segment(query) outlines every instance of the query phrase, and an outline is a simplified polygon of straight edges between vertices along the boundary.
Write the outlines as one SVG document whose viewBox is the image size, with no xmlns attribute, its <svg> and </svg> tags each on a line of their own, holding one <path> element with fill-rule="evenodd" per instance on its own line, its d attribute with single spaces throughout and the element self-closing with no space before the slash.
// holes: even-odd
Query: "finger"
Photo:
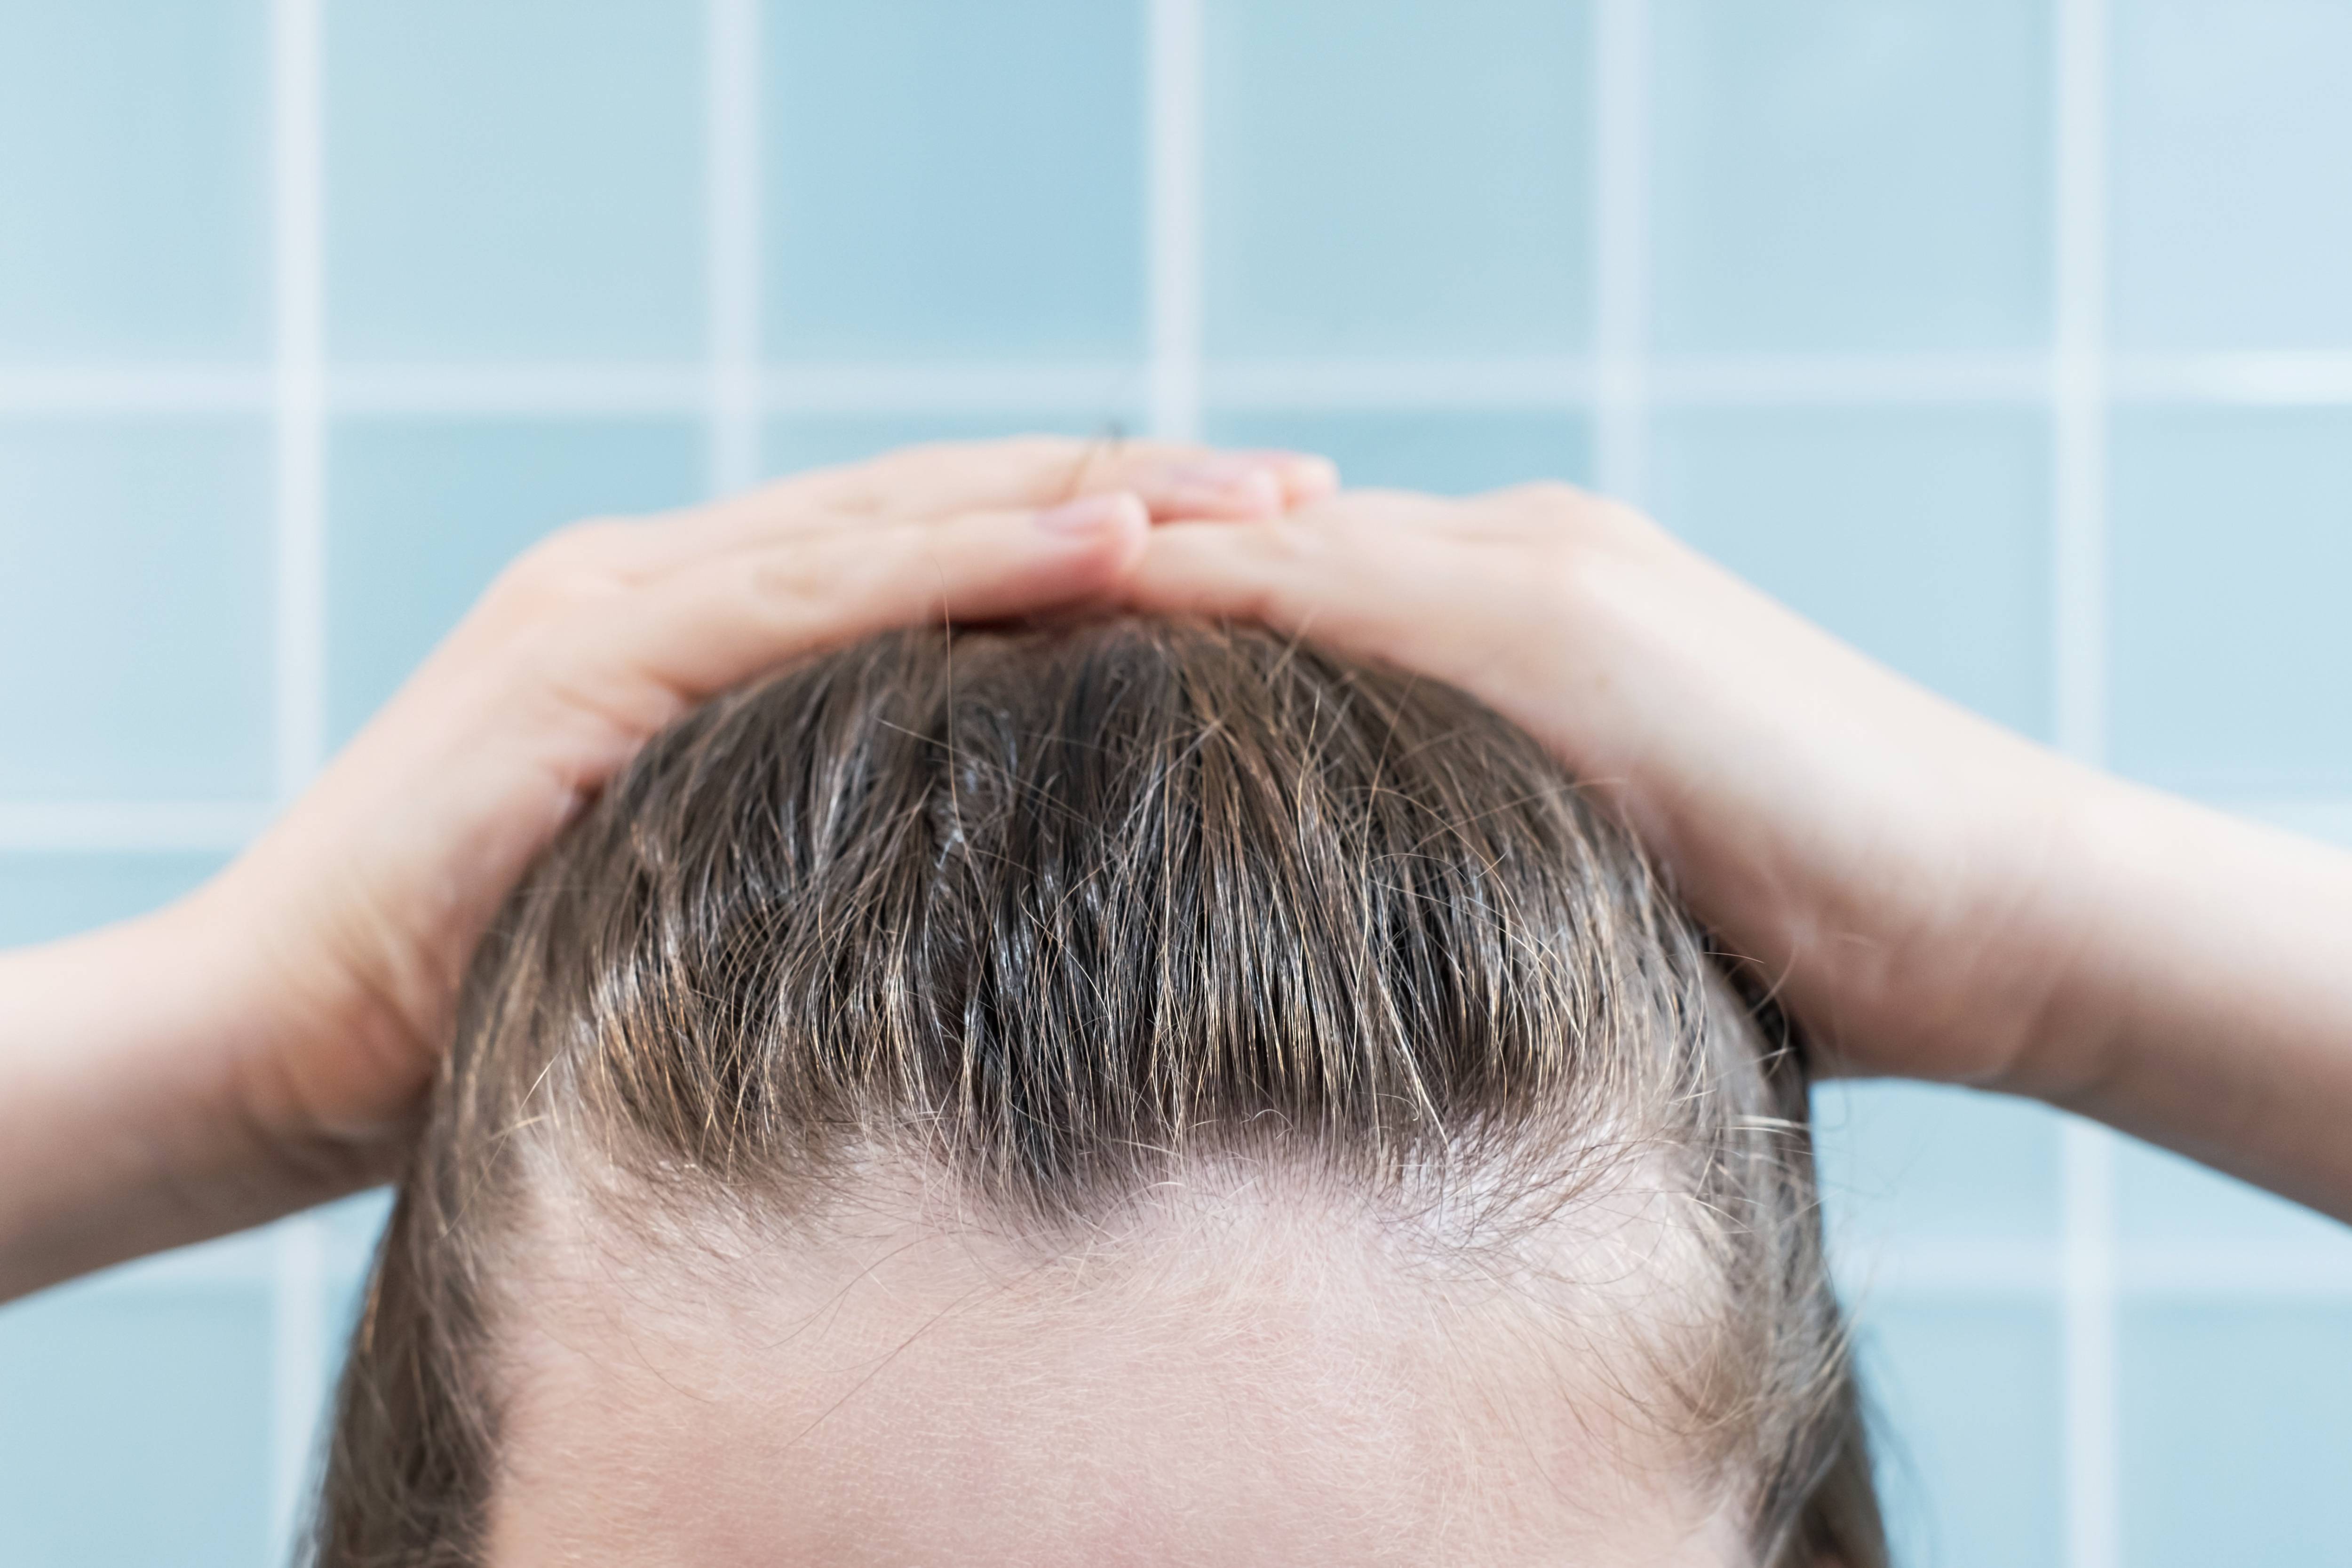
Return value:
<svg viewBox="0 0 2352 1568">
<path fill-rule="evenodd" d="M 943 516 L 961 511 L 1047 507 L 1078 496 L 1122 490 L 1135 493 L 1153 517 L 1257 517 L 1329 493 L 1337 472 L 1323 459 L 1284 452 L 1223 454 L 1197 446 L 1154 442 L 1109 442 L 1034 436 L 998 441 L 919 446 L 870 460 L 793 476 L 744 494 L 652 520 L 666 532 L 674 558 L 699 550 L 722 548 L 858 518 L 896 519 Z"/>
<path fill-rule="evenodd" d="M 1154 528 L 1134 568 L 1118 578 L 1108 592 L 1110 604 L 1145 613 L 1254 621 L 1360 656 L 1394 661 L 1417 658 L 1438 673 L 1458 662 L 1445 651 L 1484 649 L 1500 590 L 1496 552 L 1450 533 L 1440 504 L 1399 508 L 1374 520 L 1310 510 L 1264 523 L 1178 523 Z"/>
<path fill-rule="evenodd" d="M 943 620 L 1003 618 L 1097 596 L 1133 565 L 1149 531 L 1149 518 L 1136 496 L 1117 492 L 1081 498 L 1054 508 L 972 511 L 940 521 L 906 521 L 836 529 L 778 541 L 765 549 L 717 554 L 658 578 L 625 618 L 577 627 L 576 639 L 555 650 L 556 668 L 579 669 L 568 685 L 631 704 L 632 717 L 655 725 L 675 711 L 799 654 L 896 626 Z"/>
</svg>

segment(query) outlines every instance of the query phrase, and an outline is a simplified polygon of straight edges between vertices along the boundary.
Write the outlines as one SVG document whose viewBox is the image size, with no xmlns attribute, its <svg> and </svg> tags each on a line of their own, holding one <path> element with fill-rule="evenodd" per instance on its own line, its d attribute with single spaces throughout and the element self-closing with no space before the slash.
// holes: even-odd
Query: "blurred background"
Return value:
<svg viewBox="0 0 2352 1568">
<path fill-rule="evenodd" d="M 2073 753 L 2238 810 L 2352 842 L 2352 0 L 138 0 L 0 1 L 0 942 L 37 941 L 165 901 L 228 858 L 384 698 L 508 555 L 579 515 L 657 507 L 917 438 L 1041 429 L 1297 445 L 1332 454 L 1353 480 L 1462 491 L 1549 474 L 1630 495 L 1730 565 L 1929 686 Z M 1885 1472 L 1907 1563 L 1926 1568 L 2352 1564 L 2352 1232 L 2053 1113 L 1956 1091 L 1865 1085 L 1821 1094 L 1831 1219 L 1885 1415 Z M 0 1311 L 0 1563 L 89 1568 L 278 1562 L 382 1200 L 131 1267 Z"/>
</svg>

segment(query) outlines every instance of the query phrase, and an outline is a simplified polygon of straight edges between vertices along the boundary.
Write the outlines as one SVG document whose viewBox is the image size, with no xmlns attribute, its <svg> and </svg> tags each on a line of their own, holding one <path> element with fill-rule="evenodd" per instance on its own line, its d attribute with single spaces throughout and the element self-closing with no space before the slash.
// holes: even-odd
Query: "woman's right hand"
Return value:
<svg viewBox="0 0 2352 1568">
<path fill-rule="evenodd" d="M 1540 738 L 1636 832 L 1688 903 L 1805 1024 L 1830 1070 L 1927 1078 L 2030 1093 L 2107 1120 L 2341 1215 L 2352 1214 L 2352 858 L 2242 824 L 2080 767 L 1909 683 L 1734 578 L 1629 508 L 1549 483 L 1457 501 L 1400 492 L 1346 492 L 1281 517 L 1158 527 L 1125 592 L 1136 608 L 1250 618 L 1465 688 Z"/>
</svg>

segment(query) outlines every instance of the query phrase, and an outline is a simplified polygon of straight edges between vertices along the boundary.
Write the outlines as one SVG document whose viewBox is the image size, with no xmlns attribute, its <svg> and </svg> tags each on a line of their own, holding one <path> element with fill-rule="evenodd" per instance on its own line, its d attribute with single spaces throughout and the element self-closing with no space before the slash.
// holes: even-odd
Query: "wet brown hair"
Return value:
<svg viewBox="0 0 2352 1568">
<path fill-rule="evenodd" d="M 1131 619 L 1055 628 L 899 632 L 810 659 L 698 710 L 653 742 L 516 891 L 477 959 L 418 1154 L 401 1188 L 342 1377 L 310 1552 L 320 1568 L 456 1568 L 478 1562 L 501 1424 L 493 1353 L 501 1293 L 534 1184 L 554 1168 L 641 1206 L 791 1212 L 855 1182 L 878 1152 L 948 1176 L 1009 1224 L 1045 1235 L 1129 1201 L 1185 1160 L 1247 1149 L 1312 1163 L 1402 1213 L 1446 1213 L 1445 1246 L 1505 1246 L 1637 1166 L 1678 1193 L 1702 1279 L 1656 1394 L 1738 1490 L 1759 1563 L 1877 1568 L 1885 1555 L 1843 1322 L 1822 1257 L 1801 1063 L 1774 1020 L 1758 1021 L 1635 849 L 1531 739 L 1455 689 L 1334 658 L 1255 629 Z"/>
</svg>

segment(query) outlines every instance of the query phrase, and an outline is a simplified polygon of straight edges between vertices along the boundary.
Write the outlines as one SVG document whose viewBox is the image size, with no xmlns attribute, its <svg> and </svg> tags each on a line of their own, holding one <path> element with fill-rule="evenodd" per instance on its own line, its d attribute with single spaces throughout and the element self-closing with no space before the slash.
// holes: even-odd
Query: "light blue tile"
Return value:
<svg viewBox="0 0 2352 1568">
<path fill-rule="evenodd" d="M 2120 1141 L 2115 1156 L 2117 1229 L 2125 1247 L 2159 1248 L 2174 1245 L 2259 1243 L 2280 1247 L 2314 1265 L 2333 1262 L 2352 1272 L 2352 1227 L 2168 1152 L 2128 1139 Z"/>
<path fill-rule="evenodd" d="M 1886 1082 L 1828 1082 L 1814 1092 L 1815 1133 L 1825 1217 L 1833 1246 L 1852 1258 L 1862 1279 L 1871 1278 L 1874 1261 L 1889 1247 L 1936 1242 L 2048 1241 L 2059 1229 L 2059 1124 L 2056 1114 L 2032 1102 L 1952 1087 Z"/>
<path fill-rule="evenodd" d="M 1013 414 L 953 414 L 806 416 L 776 420 L 766 430 L 762 449 L 763 465 L 770 473 L 780 474 L 866 459 L 903 447 L 933 442 L 982 440 L 1029 434 L 1054 434 L 1114 442 L 1138 429 L 1139 420 L 1118 413 L 1107 403 L 1100 411 L 1040 410 Z"/>
<path fill-rule="evenodd" d="M 99 855 L 44 853 L 0 855 L 0 947 L 48 941 L 153 910 L 192 890 L 220 867 L 219 856 L 186 854 Z"/>
<path fill-rule="evenodd" d="M 1143 7 L 1093 0 L 782 0 L 765 9 L 766 328 L 770 351 L 780 358 L 913 360 L 982 357 L 1065 359 L 1135 354 L 1142 342 Z"/>
<path fill-rule="evenodd" d="M 266 434 L 258 424 L 221 418 L 0 421 L 0 797 L 260 798 L 268 790 L 272 609 L 268 459 Z"/>
<path fill-rule="evenodd" d="M 165 1563 L 190 1568 L 250 1568 L 265 1560 L 269 1476 L 270 1327 L 268 1293 L 254 1285 L 204 1285 L 174 1289 L 129 1289 L 100 1281 L 50 1293 L 0 1311 L 0 1560 L 16 1568 L 123 1568 Z"/>
<path fill-rule="evenodd" d="M 1210 439 L 1222 445 L 1285 447 L 1327 456 L 1339 465 L 1345 484 L 1354 487 L 1405 488 L 1451 494 L 1466 494 L 1538 479 L 1584 480 L 1591 469 L 1590 427 L 1579 415 L 1536 413 L 1336 413 L 1299 411 L 1213 415 L 1206 423 Z"/>
<path fill-rule="evenodd" d="M 379 1243 L 390 1217 L 394 1194 L 390 1189 L 376 1189 L 341 1201 L 321 1211 L 324 1232 L 324 1277 L 328 1302 L 325 1382 L 331 1389 L 342 1372 L 352 1335 L 359 1325 L 366 1305 L 367 1289 Z"/>
<path fill-rule="evenodd" d="M 562 0 L 342 0 L 326 8 L 330 346 L 340 356 L 370 360 L 682 358 L 703 352 L 703 47 L 701 7 L 658 0 L 604 0 L 590 9 Z"/>
<path fill-rule="evenodd" d="M 2173 787 L 2221 795 L 2342 791 L 2352 783 L 2352 619 L 2347 587 L 2352 584 L 2352 416 L 2339 410 L 2126 410 L 2115 420 L 2111 532 L 2112 757 L 2122 769 Z"/>
<path fill-rule="evenodd" d="M 2345 1568 L 2352 1563 L 2352 1304 L 2332 1303 L 2182 1303 L 2126 1308 L 2120 1328 L 2119 1358 L 2125 1561 L 2136 1568 L 2206 1568 L 2223 1563 L 2252 1568 Z"/>
<path fill-rule="evenodd" d="M 691 501 L 701 489 L 702 447 L 699 429 L 683 423 L 578 419 L 351 420 L 332 434 L 328 560 L 329 604 L 328 691 L 331 733 L 340 740 L 356 729 L 457 620 L 503 566 L 536 539 L 561 525 L 593 516 L 648 510 Z"/>
<path fill-rule="evenodd" d="M 2352 247 L 2352 100 L 2343 89 L 2352 53 L 2352 8 L 2339 0 L 2138 0 L 2116 8 L 2112 202 L 2115 332 L 2128 348 L 2263 350 L 2352 346 L 2352 289 L 2344 285 Z"/>
<path fill-rule="evenodd" d="M 1908 1568 L 2053 1568 L 2063 1560 L 2061 1333 L 2054 1308 L 2034 1303 L 1919 1304 L 1879 1310 L 1864 1321 L 1860 1349 L 1868 1385 L 1884 1417 L 1878 1430 L 1878 1471 L 1897 1563 Z"/>
<path fill-rule="evenodd" d="M 1658 0 L 1654 14 L 1654 216 L 1655 333 L 1660 345 L 1675 351 L 1952 351 L 2025 348 L 2042 342 L 2050 323 L 2051 5 L 2042 0 L 1780 0 L 1769 5 Z"/>
<path fill-rule="evenodd" d="M 267 9 L 260 0 L 0 0 L 0 359 L 255 359 L 267 353 L 268 274 Z"/>
<path fill-rule="evenodd" d="M 1342 353 L 1559 353 L 1590 342 L 1592 102 L 1590 5 L 1579 0 L 1453 0 L 1444 6 L 1360 0 L 1279 5 L 1210 0 L 1205 8 L 1205 326 L 1212 353 L 1240 357 Z"/>
<path fill-rule="evenodd" d="M 1660 418 L 1654 447 L 1656 509 L 1664 522 L 1743 576 L 1902 672 L 2000 721 L 2036 735 L 2049 729 L 2052 599 L 2047 441 L 2040 420 L 2023 411 L 1959 408 L 1681 410 Z"/>
</svg>

